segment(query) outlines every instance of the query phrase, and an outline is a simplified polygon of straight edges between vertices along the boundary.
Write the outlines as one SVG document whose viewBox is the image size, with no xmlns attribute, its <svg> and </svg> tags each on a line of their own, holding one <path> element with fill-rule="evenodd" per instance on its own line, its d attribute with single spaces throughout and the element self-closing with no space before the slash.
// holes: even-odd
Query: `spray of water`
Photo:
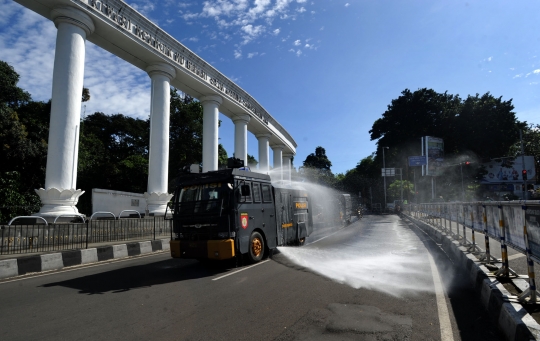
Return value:
<svg viewBox="0 0 540 341">
<path fill-rule="evenodd" d="M 342 231 L 334 237 L 325 239 L 324 245 L 314 244 L 303 248 L 283 247 L 279 248 L 280 253 L 285 257 L 284 264 L 298 266 L 355 288 L 362 288 L 384 292 L 397 297 L 409 294 L 432 291 L 431 273 L 425 252 L 420 246 L 419 241 L 414 233 L 396 222 L 384 227 L 378 226 L 373 229 L 368 228 L 365 234 L 359 234 L 359 224 L 354 225 Z"/>
<path fill-rule="evenodd" d="M 284 185 L 305 189 L 309 194 L 310 207 L 313 211 L 314 230 L 308 244 L 336 233 L 332 238 L 325 239 L 324 243 L 314 243 L 305 247 L 278 247 L 282 257 L 276 259 L 287 265 L 304 268 L 354 288 L 362 288 L 384 292 L 397 297 L 407 294 L 432 291 L 431 273 L 426 255 L 417 236 L 410 230 L 395 219 L 388 219 L 381 225 L 371 218 L 372 226 L 366 217 L 361 222 L 343 230 L 341 225 L 336 224 L 339 216 L 339 207 L 335 205 L 338 191 L 327 187 L 305 181 L 300 182 L 281 180 L 281 169 L 274 169 L 268 172 L 274 185 Z"/>
</svg>

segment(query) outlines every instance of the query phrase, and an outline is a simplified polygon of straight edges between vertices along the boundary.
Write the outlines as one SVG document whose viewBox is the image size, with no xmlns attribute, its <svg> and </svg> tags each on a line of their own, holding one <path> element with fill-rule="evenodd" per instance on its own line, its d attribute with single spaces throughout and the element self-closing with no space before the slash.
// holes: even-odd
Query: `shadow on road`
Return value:
<svg viewBox="0 0 540 341">
<path fill-rule="evenodd" d="M 80 294 L 103 294 L 108 292 L 115 293 L 120 293 L 129 291 L 134 289 L 175 282 L 215 276 L 219 274 L 224 273 L 235 267 L 235 261 L 215 262 L 200 262 L 195 260 L 173 259 L 163 261 L 155 262 L 148 264 L 132 266 L 85 276 L 72 279 L 43 285 L 42 287 L 46 288 L 60 286 L 66 287 L 78 290 Z"/>
</svg>

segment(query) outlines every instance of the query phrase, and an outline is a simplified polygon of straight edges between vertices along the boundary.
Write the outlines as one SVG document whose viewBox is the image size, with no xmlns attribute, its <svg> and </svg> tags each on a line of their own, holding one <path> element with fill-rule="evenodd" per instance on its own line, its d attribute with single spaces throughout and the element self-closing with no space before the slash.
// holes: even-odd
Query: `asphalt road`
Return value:
<svg viewBox="0 0 540 341">
<path fill-rule="evenodd" d="M 196 261 L 171 259 L 166 253 L 68 269 L 19 279 L 0 281 L 0 340 L 322 340 L 503 340 L 467 283 L 460 281 L 467 276 L 454 270 L 452 264 L 430 239 L 418 229 L 407 224 L 394 215 L 381 216 L 367 216 L 345 228 L 328 228 L 316 230 L 303 247 L 282 248 L 269 259 L 254 266 L 235 266 L 234 262 L 202 264 Z M 444 289 L 438 289 L 437 282 L 442 282 Z"/>
</svg>

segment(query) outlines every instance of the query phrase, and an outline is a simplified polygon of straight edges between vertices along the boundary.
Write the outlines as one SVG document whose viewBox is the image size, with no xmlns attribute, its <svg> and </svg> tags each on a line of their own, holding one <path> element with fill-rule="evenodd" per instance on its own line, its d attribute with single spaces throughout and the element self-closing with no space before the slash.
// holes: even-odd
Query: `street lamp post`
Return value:
<svg viewBox="0 0 540 341">
<path fill-rule="evenodd" d="M 382 147 L 383 155 L 383 173 L 384 191 L 384 209 L 385 211 L 387 207 L 386 192 L 386 176 L 385 157 L 385 149 L 389 149 L 389 147 Z"/>
<path fill-rule="evenodd" d="M 462 168 L 463 162 L 461 162 L 460 165 L 461 179 L 462 195 L 462 202 L 466 201 L 464 199 L 464 185 L 463 176 L 463 172 Z"/>
</svg>

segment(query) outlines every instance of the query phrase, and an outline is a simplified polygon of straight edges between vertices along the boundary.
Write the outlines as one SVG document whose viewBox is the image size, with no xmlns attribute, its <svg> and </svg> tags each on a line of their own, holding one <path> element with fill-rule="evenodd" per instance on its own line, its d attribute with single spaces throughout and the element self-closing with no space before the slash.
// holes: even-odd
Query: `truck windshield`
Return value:
<svg viewBox="0 0 540 341">
<path fill-rule="evenodd" d="M 209 183 L 205 184 L 200 184 L 183 187 L 180 196 L 180 202 L 204 201 L 211 200 L 218 200 L 226 197 L 226 187 L 221 183 Z"/>
<path fill-rule="evenodd" d="M 223 206 L 227 200 L 229 188 L 226 183 L 207 183 L 205 184 L 201 184 L 186 186 L 182 188 L 179 198 L 179 212 L 181 215 L 190 214 L 220 214 Z"/>
</svg>

